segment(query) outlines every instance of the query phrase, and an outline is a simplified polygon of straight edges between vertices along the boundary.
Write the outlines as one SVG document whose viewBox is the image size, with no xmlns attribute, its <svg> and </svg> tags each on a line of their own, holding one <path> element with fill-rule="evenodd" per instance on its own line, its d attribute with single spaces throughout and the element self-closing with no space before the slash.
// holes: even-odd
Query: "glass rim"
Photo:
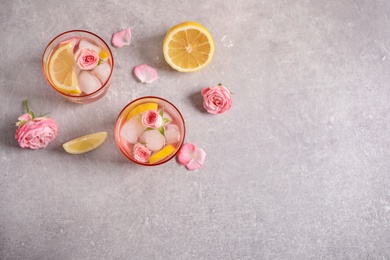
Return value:
<svg viewBox="0 0 390 260">
<path fill-rule="evenodd" d="M 79 29 L 75 29 L 77 30 L 69 30 L 61 33 L 54 37 L 46 46 L 42 55 L 42 63 L 41 65 L 44 76 L 46 80 L 53 89 L 60 94 L 70 98 L 82 98 L 91 96 L 95 95 L 104 88 L 111 79 L 112 73 L 113 75 L 114 65 L 114 58 L 111 50 L 107 43 L 99 36 L 96 34 L 92 32 L 85 30 Z M 72 33 L 76 33 L 79 32 L 89 34 L 99 39 L 107 48 L 110 54 L 112 66 L 111 65 L 111 70 L 109 76 L 104 84 L 98 89 L 88 94 L 80 95 L 76 95 L 65 93 L 59 90 L 55 87 L 53 85 L 49 79 L 48 77 L 49 77 L 45 71 L 45 64 L 44 57 L 48 50 L 48 47 L 56 40 L 60 37 L 66 34 Z"/>
<path fill-rule="evenodd" d="M 184 142 L 185 137 L 186 133 L 186 128 L 184 119 L 180 111 L 174 104 L 167 100 L 163 98 L 155 96 L 144 96 L 135 99 L 130 102 L 124 106 L 118 115 L 118 116 L 115 122 L 114 133 L 114 138 L 117 146 L 123 155 L 130 160 L 135 163 L 139 165 L 148 166 L 157 166 L 165 163 L 169 161 L 175 157 L 179 151 Z M 183 125 L 183 137 L 177 149 L 172 155 L 167 157 L 162 160 L 152 164 L 148 163 L 144 163 L 137 161 L 134 159 L 128 156 L 126 152 L 123 150 L 121 145 L 118 141 L 117 135 L 119 135 L 119 128 L 118 123 L 123 116 L 123 112 L 132 104 L 143 99 L 157 99 L 167 103 L 171 106 L 177 111 Z"/>
</svg>

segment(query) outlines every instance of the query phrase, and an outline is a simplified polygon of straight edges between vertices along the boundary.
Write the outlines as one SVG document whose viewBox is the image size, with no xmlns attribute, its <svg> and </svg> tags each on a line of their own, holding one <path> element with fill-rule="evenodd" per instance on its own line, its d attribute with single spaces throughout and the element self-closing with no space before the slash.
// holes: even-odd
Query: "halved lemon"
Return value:
<svg viewBox="0 0 390 260">
<path fill-rule="evenodd" d="M 175 147 L 169 144 L 159 151 L 149 157 L 149 163 L 152 164 L 153 164 L 161 160 L 162 160 L 174 152 L 175 148 Z"/>
<path fill-rule="evenodd" d="M 157 110 L 158 108 L 158 104 L 156 103 L 151 102 L 147 103 L 141 104 L 137 106 L 132 110 L 129 112 L 126 118 L 126 121 L 132 118 L 134 115 L 141 114 L 147 111 L 152 110 Z"/>
<path fill-rule="evenodd" d="M 81 90 L 79 89 L 78 84 L 77 77 L 75 69 L 75 64 L 73 50 L 73 46 L 71 42 L 65 44 L 60 46 L 51 56 L 49 62 L 49 71 L 50 78 L 55 88 L 59 89 L 58 90 L 67 94 L 80 94 Z"/>
<path fill-rule="evenodd" d="M 212 60 L 214 53 L 214 42 L 210 33 L 204 26 L 196 22 L 188 21 L 189 22 L 184 22 L 174 26 L 168 31 L 164 39 L 163 48 L 164 57 L 167 63 L 174 69 L 181 72 L 192 72 L 197 71 L 207 66 Z"/>
<path fill-rule="evenodd" d="M 71 154 L 80 154 L 88 152 L 93 150 L 103 144 L 107 137 L 107 132 L 99 132 L 95 133 L 79 137 L 63 144 L 63 149 L 64 147 L 65 151 Z"/>
</svg>

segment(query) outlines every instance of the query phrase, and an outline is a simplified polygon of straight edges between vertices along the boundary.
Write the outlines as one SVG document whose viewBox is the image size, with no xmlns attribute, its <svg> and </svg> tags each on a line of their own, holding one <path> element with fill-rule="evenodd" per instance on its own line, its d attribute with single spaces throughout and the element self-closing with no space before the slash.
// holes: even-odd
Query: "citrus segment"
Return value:
<svg viewBox="0 0 390 260">
<path fill-rule="evenodd" d="M 80 94 L 81 90 L 78 88 L 78 84 L 76 72 L 74 68 L 74 62 L 73 46 L 71 42 L 69 42 L 60 46 L 51 56 L 49 62 L 49 73 L 51 81 L 56 89 L 62 92 L 69 94 Z"/>
<path fill-rule="evenodd" d="M 211 35 L 205 27 L 196 22 L 185 22 L 174 26 L 168 31 L 164 39 L 163 48 L 164 57 L 167 63 L 173 68 L 182 72 L 191 72 L 199 70 L 207 66 L 212 60 L 214 52 L 214 42 Z"/>
<path fill-rule="evenodd" d="M 103 144 L 107 137 L 107 132 L 99 132 L 95 133 L 79 137 L 63 144 L 63 149 L 64 147 L 65 151 L 71 154 L 80 154 L 88 152 L 93 150 Z"/>
<path fill-rule="evenodd" d="M 105 50 L 101 50 L 99 53 L 99 58 L 104 61 L 106 61 L 107 60 L 109 56 L 108 52 L 104 51 Z"/>
<path fill-rule="evenodd" d="M 165 158 L 174 152 L 175 149 L 174 146 L 170 145 L 168 145 L 162 149 L 149 157 L 149 163 L 152 164 L 157 162 Z"/>
<path fill-rule="evenodd" d="M 158 108 L 158 104 L 156 103 L 151 102 L 149 103 L 145 103 L 137 106 L 132 110 L 129 113 L 126 118 L 126 121 L 133 117 L 134 115 L 141 114 L 147 111 L 152 110 L 157 110 Z"/>
</svg>

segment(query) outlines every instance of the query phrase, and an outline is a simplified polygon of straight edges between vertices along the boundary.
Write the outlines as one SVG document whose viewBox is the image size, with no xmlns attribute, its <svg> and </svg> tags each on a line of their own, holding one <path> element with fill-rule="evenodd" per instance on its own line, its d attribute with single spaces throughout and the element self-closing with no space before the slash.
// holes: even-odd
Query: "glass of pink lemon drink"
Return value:
<svg viewBox="0 0 390 260">
<path fill-rule="evenodd" d="M 71 101 L 78 103 L 88 103 L 93 102 L 103 97 L 107 92 L 110 86 L 114 64 L 114 59 L 110 49 L 103 39 L 91 32 L 80 30 L 71 30 L 63 33 L 55 37 L 46 47 L 42 59 L 42 69 L 45 77 L 52 88 L 64 97 Z"/>
<path fill-rule="evenodd" d="M 123 108 L 118 117 L 116 122 L 114 131 L 116 143 L 121 152 L 130 160 L 138 164 L 148 166 L 160 165 L 172 159 L 177 153 L 183 143 L 185 135 L 185 125 L 184 120 L 180 112 L 173 104 L 166 100 L 158 97 L 148 96 L 134 100 Z"/>
</svg>

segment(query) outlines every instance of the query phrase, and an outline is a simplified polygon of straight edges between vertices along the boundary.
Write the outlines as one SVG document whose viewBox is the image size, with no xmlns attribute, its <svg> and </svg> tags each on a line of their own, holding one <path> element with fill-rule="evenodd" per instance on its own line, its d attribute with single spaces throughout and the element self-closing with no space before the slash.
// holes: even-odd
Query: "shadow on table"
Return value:
<svg viewBox="0 0 390 260">
<path fill-rule="evenodd" d="M 192 94 L 188 95 L 187 99 L 189 100 L 189 101 L 199 112 L 207 114 L 207 112 L 203 107 L 203 98 L 200 92 L 201 91 L 196 91 L 198 92 L 193 92 Z"/>
<path fill-rule="evenodd" d="M 140 57 L 142 57 L 142 63 L 145 63 L 159 70 L 171 71 L 171 68 L 165 61 L 162 48 L 163 48 L 163 42 L 165 35 L 161 34 L 161 35 L 154 36 L 141 38 L 137 41 L 137 46 Z"/>
</svg>

